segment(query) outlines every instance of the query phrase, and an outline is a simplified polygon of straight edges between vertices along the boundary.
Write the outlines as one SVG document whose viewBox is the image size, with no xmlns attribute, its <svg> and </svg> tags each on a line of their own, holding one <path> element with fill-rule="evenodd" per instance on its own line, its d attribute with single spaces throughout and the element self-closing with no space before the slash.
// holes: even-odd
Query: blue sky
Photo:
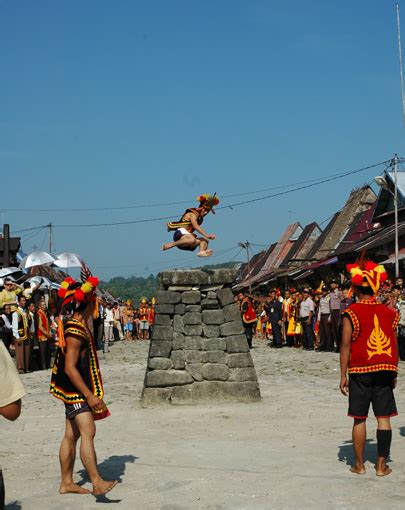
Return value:
<svg viewBox="0 0 405 510">
<path fill-rule="evenodd" d="M 351 170 L 390 158 L 396 152 L 405 157 L 405 131 L 402 123 L 396 33 L 395 2 L 374 0 L 308 1 L 237 0 L 105 1 L 0 0 L 0 113 L 1 222 L 9 222 L 13 231 L 48 223 L 61 224 L 107 223 L 178 215 L 184 210 L 182 204 L 117 210 L 69 212 L 31 210 L 116 207 L 186 201 L 192 206 L 197 195 L 216 191 L 221 196 L 272 188 Z M 351 188 L 371 181 L 377 169 L 321 186 L 249 205 L 222 210 L 205 221 L 207 231 L 217 233 L 213 263 L 237 257 L 237 241 L 267 244 L 276 240 L 287 224 L 297 220 L 304 224 L 325 219 L 342 206 Z M 172 267 L 199 264 L 195 255 L 172 250 L 161 254 L 160 245 L 169 240 L 164 221 L 111 227 L 54 229 L 55 252 L 72 251 L 81 254 L 100 277 L 148 273 Z M 23 233 L 23 249 L 47 248 L 46 230 Z M 401 2 L 402 16 L 405 21 L 405 2 Z M 223 206 L 236 199 L 224 198 Z"/>
</svg>

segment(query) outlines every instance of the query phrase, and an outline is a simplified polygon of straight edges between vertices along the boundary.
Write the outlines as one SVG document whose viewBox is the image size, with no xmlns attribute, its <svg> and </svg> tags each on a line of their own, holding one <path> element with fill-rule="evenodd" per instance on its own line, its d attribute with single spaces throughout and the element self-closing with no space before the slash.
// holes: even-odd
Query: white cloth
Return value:
<svg viewBox="0 0 405 510">
<path fill-rule="evenodd" d="M 310 312 L 314 313 L 315 306 L 313 301 L 309 296 L 308 298 L 302 301 L 300 307 L 300 316 L 301 318 L 305 318 L 309 316 Z"/>
<path fill-rule="evenodd" d="M 12 325 L 9 320 L 9 319 L 6 314 L 2 314 L 1 316 L 4 322 L 5 327 L 7 330 L 11 330 L 12 329 Z"/>
<path fill-rule="evenodd" d="M 18 331 L 19 315 L 17 312 L 13 312 L 12 317 L 12 323 L 13 337 L 17 339 L 20 337 Z M 18 306 L 18 310 L 25 316 L 28 324 L 28 319 L 26 310 L 25 310 Z"/>
<path fill-rule="evenodd" d="M 0 407 L 4 407 L 21 399 L 26 393 L 24 386 L 16 368 L 6 348 L 0 339 Z"/>
</svg>

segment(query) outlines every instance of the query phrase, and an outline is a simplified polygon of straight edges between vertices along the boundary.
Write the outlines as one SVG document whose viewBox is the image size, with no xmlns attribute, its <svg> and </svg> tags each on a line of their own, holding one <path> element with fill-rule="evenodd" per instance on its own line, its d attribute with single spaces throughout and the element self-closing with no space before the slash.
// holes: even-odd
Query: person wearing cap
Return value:
<svg viewBox="0 0 405 510">
<path fill-rule="evenodd" d="M 194 251 L 199 248 L 198 256 L 203 257 L 208 257 L 212 255 L 213 251 L 208 248 L 209 240 L 216 240 L 215 234 L 208 234 L 201 226 L 204 220 L 205 216 L 211 212 L 215 215 L 214 206 L 219 205 L 219 199 L 216 194 L 212 195 L 205 194 L 198 197 L 199 204 L 199 208 L 191 208 L 187 209 L 179 221 L 175 222 L 168 222 L 167 227 L 168 231 L 174 231 L 173 238 L 173 242 L 164 244 L 162 248 L 165 251 L 175 247 L 181 250 L 190 251 Z M 195 232 L 199 233 L 203 237 L 197 237 Z"/>
<path fill-rule="evenodd" d="M 332 339 L 334 346 L 336 352 L 339 352 L 340 344 L 339 326 L 340 318 L 340 312 L 341 302 L 343 298 L 342 292 L 339 288 L 338 283 L 335 279 L 330 282 L 330 299 L 331 321 L 330 325 L 331 329 Z"/>
<path fill-rule="evenodd" d="M 300 320 L 302 325 L 303 343 L 303 350 L 313 350 L 314 346 L 314 333 L 312 324 L 312 320 L 314 315 L 315 309 L 315 305 L 310 295 L 310 292 L 308 288 L 304 288 L 302 292 L 303 296 L 303 299 L 300 305 Z"/>
<path fill-rule="evenodd" d="M 387 274 L 383 266 L 370 261 L 363 261 L 362 263 L 348 264 L 347 269 L 351 276 L 351 280 L 358 302 L 347 307 L 343 313 L 343 328 L 340 355 L 341 376 L 340 387 L 342 394 L 349 397 L 348 415 L 354 419 L 352 433 L 355 462 L 351 469 L 354 474 L 364 474 L 366 471 L 364 463 L 364 452 L 367 434 L 366 421 L 371 403 L 377 422 L 377 453 L 376 472 L 377 476 L 385 476 L 390 474 L 391 470 L 387 465 L 392 438 L 390 418 L 398 414 L 393 390 L 396 385 L 398 365 L 398 353 L 396 329 L 400 319 L 399 313 L 378 302 L 376 298 L 380 285 L 386 280 Z"/>
<path fill-rule="evenodd" d="M 323 286 L 321 290 L 322 293 L 319 300 L 318 316 L 317 320 L 319 321 L 319 332 L 320 342 L 319 347 L 315 350 L 320 351 L 326 351 L 331 352 L 334 350 L 333 345 L 331 334 L 330 323 L 330 317 L 331 313 L 330 308 L 330 295 L 328 294 L 328 290 L 326 286 Z"/>
</svg>

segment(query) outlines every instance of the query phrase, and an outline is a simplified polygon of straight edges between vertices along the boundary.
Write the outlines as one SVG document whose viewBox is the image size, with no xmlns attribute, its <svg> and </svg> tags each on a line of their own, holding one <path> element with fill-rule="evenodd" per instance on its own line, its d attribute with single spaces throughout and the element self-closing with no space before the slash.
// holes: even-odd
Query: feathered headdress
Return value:
<svg viewBox="0 0 405 510">
<path fill-rule="evenodd" d="M 357 262 L 353 264 L 347 264 L 346 267 L 351 276 L 351 281 L 352 285 L 360 287 L 369 287 L 373 290 L 373 294 L 377 294 L 381 284 L 387 280 L 388 276 L 383 265 L 367 260 L 363 261 L 365 262 Z"/>
<path fill-rule="evenodd" d="M 213 207 L 218 205 L 219 203 L 219 199 L 216 195 L 216 193 L 213 194 L 215 195 L 204 194 L 199 196 L 197 199 L 200 203 L 200 207 L 212 212 L 214 214 L 216 213 L 213 209 Z"/>
<path fill-rule="evenodd" d="M 95 290 L 99 283 L 98 277 L 89 276 L 85 282 L 80 282 L 75 280 L 71 277 L 67 277 L 62 283 L 60 288 L 58 291 L 58 296 L 63 299 L 61 307 L 63 309 L 67 304 L 72 303 L 81 303 L 88 300 L 92 297 Z"/>
</svg>

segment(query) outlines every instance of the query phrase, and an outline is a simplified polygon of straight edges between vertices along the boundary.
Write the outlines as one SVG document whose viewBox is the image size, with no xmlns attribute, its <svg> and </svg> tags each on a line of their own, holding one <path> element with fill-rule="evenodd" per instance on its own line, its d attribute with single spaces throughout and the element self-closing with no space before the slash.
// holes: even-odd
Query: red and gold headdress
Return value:
<svg viewBox="0 0 405 510">
<path fill-rule="evenodd" d="M 216 195 L 216 192 L 214 195 L 204 194 L 199 196 L 197 199 L 200 203 L 200 207 L 207 210 L 213 212 L 211 213 L 215 214 L 215 212 L 213 209 L 213 207 L 218 205 L 219 203 L 219 199 Z"/>
<path fill-rule="evenodd" d="M 369 287 L 373 290 L 373 294 L 377 294 L 381 284 L 387 280 L 388 276 L 383 265 L 367 260 L 363 261 L 365 262 L 357 262 L 353 264 L 347 264 L 346 269 L 350 273 L 352 285 L 359 287 Z"/>
<path fill-rule="evenodd" d="M 90 301 L 90 298 L 93 297 L 95 290 L 99 283 L 98 277 L 89 276 L 85 282 L 79 282 L 75 280 L 71 277 L 67 277 L 62 283 L 60 288 L 58 291 L 58 296 L 63 299 L 62 310 L 68 303 L 74 303 L 78 304 L 86 301 Z"/>
</svg>

